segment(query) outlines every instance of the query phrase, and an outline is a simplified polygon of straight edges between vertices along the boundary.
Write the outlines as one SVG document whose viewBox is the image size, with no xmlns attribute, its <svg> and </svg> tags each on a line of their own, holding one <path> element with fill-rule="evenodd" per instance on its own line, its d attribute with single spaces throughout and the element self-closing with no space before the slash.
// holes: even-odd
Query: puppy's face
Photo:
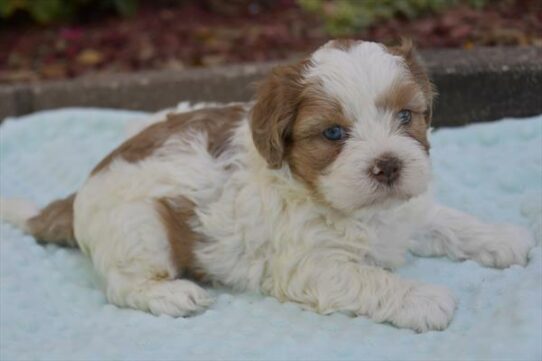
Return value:
<svg viewBox="0 0 542 361">
<path fill-rule="evenodd" d="M 349 212 L 365 207 L 406 199 L 421 194 L 427 189 L 430 177 L 429 146 L 426 136 L 431 117 L 432 88 L 424 71 L 418 64 L 409 43 L 394 49 L 375 43 L 356 41 L 332 41 L 313 53 L 311 57 L 295 65 L 277 68 L 261 87 L 252 113 L 251 126 L 256 147 L 272 168 L 279 168 L 286 162 L 293 173 L 309 187 L 317 197 L 338 210 Z"/>
</svg>

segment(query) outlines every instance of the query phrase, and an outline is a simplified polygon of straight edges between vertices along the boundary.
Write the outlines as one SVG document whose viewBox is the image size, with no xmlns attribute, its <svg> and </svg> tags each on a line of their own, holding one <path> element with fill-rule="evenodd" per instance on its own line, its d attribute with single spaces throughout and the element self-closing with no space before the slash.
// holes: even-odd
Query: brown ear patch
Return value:
<svg viewBox="0 0 542 361">
<path fill-rule="evenodd" d="M 246 112 L 243 106 L 239 105 L 231 105 L 233 106 L 216 107 L 208 108 L 182 113 L 172 113 L 168 115 L 166 120 L 152 125 L 123 143 L 100 162 L 91 173 L 93 175 L 108 167 L 113 160 L 119 157 L 129 162 L 138 162 L 150 156 L 166 142 L 172 135 L 179 135 L 191 130 L 206 132 L 208 137 L 208 150 L 214 157 L 218 156 L 226 149 L 233 130 L 243 118 Z"/>
<path fill-rule="evenodd" d="M 302 90 L 302 72 L 309 60 L 305 60 L 296 64 L 276 67 L 272 72 L 261 84 L 257 92 L 254 106 L 251 112 L 251 127 L 253 142 L 259 153 L 267 162 L 270 168 L 280 168 L 285 155 L 286 145 L 291 134 L 293 123 L 296 117 Z"/>
</svg>

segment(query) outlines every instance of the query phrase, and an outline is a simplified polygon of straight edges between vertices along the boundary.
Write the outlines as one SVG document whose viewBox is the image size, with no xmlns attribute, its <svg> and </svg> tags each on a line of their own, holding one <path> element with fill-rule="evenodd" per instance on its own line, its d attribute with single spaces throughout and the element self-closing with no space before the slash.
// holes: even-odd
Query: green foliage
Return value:
<svg viewBox="0 0 542 361">
<path fill-rule="evenodd" d="M 116 12 L 123 16 L 129 16 L 133 14 L 134 14 L 137 9 L 137 0 L 110 0 L 105 2 L 109 2 Z"/>
<path fill-rule="evenodd" d="M 95 7 L 100 10 L 107 11 L 111 10 L 123 16 L 127 16 L 133 14 L 136 9 L 138 0 L 0 0 L 0 18 L 9 18 L 18 12 L 22 12 L 27 14 L 35 21 L 39 23 L 46 23 L 69 20 L 76 16 L 80 12 L 86 8 Z"/>
<path fill-rule="evenodd" d="M 435 12 L 453 6 L 464 3 L 477 8 L 483 7 L 488 0 L 297 0 L 298 4 L 307 11 L 318 14 L 324 18 L 326 31 L 333 36 L 348 35 L 356 32 L 368 27 L 378 21 L 387 20 L 399 15 L 412 19 L 431 12 Z"/>
</svg>

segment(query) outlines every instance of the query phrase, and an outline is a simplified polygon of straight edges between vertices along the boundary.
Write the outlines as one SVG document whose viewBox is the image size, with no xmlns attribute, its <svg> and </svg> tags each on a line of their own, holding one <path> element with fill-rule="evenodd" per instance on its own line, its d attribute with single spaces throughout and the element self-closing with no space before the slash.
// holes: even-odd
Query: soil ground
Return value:
<svg viewBox="0 0 542 361">
<path fill-rule="evenodd" d="M 110 15 L 90 16 L 73 24 L 57 24 L 40 26 L 18 19 L 0 24 L 0 83 L 32 82 L 47 79 L 59 79 L 124 72 L 161 69 L 178 69 L 244 62 L 265 61 L 289 58 L 312 50 L 331 37 L 325 32 L 322 19 L 299 8 L 294 0 L 260 1 L 247 2 L 245 7 L 232 9 L 203 6 L 198 1 L 187 1 L 175 6 L 142 5 L 132 17 L 122 18 Z M 396 42 L 402 36 L 412 37 L 419 48 L 438 47 L 454 47 L 469 48 L 481 46 L 542 46 L 542 9 L 538 0 L 510 0 L 490 3 L 482 9 L 475 10 L 464 5 L 412 20 L 399 17 L 378 23 L 356 34 L 355 37 L 390 43 Z"/>
</svg>

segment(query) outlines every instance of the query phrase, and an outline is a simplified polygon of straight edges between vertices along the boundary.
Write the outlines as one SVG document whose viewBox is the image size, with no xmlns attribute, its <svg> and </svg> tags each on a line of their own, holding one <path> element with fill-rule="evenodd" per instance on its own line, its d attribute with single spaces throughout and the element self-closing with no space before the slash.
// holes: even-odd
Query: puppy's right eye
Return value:
<svg viewBox="0 0 542 361">
<path fill-rule="evenodd" d="M 404 109 L 397 113 L 397 117 L 401 125 L 407 125 L 411 122 L 412 118 L 412 113 L 410 110 Z"/>
<path fill-rule="evenodd" d="M 342 140 L 345 136 L 345 132 L 343 128 L 339 126 L 332 126 L 334 127 L 327 128 L 323 133 L 324 137 L 328 139 L 328 140 L 335 141 Z"/>
</svg>

